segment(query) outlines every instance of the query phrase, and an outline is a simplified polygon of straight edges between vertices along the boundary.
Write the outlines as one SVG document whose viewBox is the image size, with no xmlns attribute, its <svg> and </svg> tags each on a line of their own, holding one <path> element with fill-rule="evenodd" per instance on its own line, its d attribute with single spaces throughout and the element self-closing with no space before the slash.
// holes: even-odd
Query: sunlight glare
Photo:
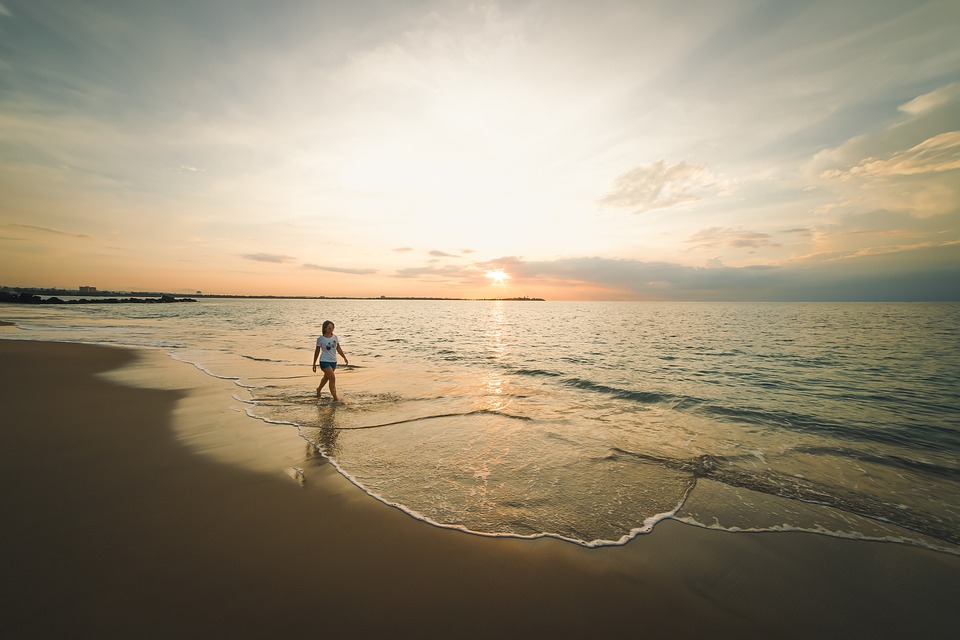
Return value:
<svg viewBox="0 0 960 640">
<path fill-rule="evenodd" d="M 504 285 L 505 280 L 509 279 L 510 275 L 503 271 L 503 269 L 498 269 L 494 270 L 490 270 L 486 271 L 485 276 L 491 279 L 492 285 L 496 286 L 500 286 Z"/>
</svg>

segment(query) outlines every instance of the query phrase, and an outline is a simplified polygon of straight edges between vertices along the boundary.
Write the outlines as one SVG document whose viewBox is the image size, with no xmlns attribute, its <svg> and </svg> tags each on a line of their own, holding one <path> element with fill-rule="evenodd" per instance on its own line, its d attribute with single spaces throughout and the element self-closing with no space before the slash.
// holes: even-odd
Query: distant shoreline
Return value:
<svg viewBox="0 0 960 640">
<path fill-rule="evenodd" d="M 155 301 L 143 299 L 162 299 L 167 302 L 194 301 L 198 299 L 282 299 L 305 300 L 398 300 L 421 301 L 529 301 L 542 302 L 546 299 L 533 297 L 485 298 L 425 297 L 415 296 L 373 296 L 369 297 L 351 296 L 306 296 L 215 294 L 174 294 L 159 292 L 86 291 L 57 289 L 43 289 L 22 287 L 7 287 L 0 291 L 0 302 L 27 304 L 75 304 L 79 301 L 49 300 L 63 296 L 87 299 L 87 303 L 98 303 L 104 300 L 89 300 L 93 298 L 104 298 L 115 299 L 119 302 L 140 302 Z M 47 295 L 46 301 L 37 299 Z"/>
</svg>

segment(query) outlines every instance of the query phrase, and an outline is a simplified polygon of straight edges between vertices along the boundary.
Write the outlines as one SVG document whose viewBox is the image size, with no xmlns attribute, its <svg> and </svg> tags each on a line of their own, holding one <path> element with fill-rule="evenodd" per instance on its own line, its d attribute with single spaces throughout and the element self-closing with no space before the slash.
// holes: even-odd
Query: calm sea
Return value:
<svg viewBox="0 0 960 640">
<path fill-rule="evenodd" d="M 886 540 L 960 553 L 960 304 L 663 303 L 299 300 L 203 300 L 195 304 L 46 307 L 3 305 L 0 317 L 18 323 L 1 337 L 158 347 L 214 376 L 236 380 L 234 400 L 266 429 L 296 429 L 364 491 L 431 523 L 491 535 L 554 536 L 592 546 L 625 542 L 667 518 L 728 531 L 811 531 L 834 536 Z M 309 367 L 320 323 L 331 318 L 352 366 L 337 371 L 342 405 L 314 397 L 318 378 Z"/>
</svg>

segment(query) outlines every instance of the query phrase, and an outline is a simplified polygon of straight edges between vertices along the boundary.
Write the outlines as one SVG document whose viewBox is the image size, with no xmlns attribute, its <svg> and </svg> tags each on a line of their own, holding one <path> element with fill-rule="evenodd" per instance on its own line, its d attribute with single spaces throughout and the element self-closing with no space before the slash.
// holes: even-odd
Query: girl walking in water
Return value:
<svg viewBox="0 0 960 640">
<path fill-rule="evenodd" d="M 322 335 L 318 337 L 312 365 L 314 374 L 317 369 L 317 356 L 321 356 L 319 364 L 323 375 L 321 382 L 316 391 L 317 397 L 320 398 L 322 388 L 328 383 L 334 401 L 339 402 L 336 385 L 337 352 L 344 359 L 344 363 L 348 365 L 349 361 L 342 350 L 338 337 L 332 333 L 335 327 L 332 321 L 326 320 L 322 326 Z"/>
</svg>

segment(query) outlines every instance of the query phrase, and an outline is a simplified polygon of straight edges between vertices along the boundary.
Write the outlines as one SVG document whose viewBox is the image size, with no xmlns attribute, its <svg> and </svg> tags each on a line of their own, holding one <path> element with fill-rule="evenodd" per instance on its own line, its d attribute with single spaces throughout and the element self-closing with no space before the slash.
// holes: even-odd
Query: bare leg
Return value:
<svg viewBox="0 0 960 640">
<path fill-rule="evenodd" d="M 333 369 L 328 369 L 327 372 L 329 379 L 330 390 L 332 395 L 335 402 L 339 402 L 339 398 L 337 394 L 336 387 L 336 378 L 335 373 Z"/>
<path fill-rule="evenodd" d="M 323 377 L 319 386 L 317 387 L 316 394 L 318 398 L 321 396 L 321 391 L 324 386 L 328 383 L 329 379 L 328 374 L 330 370 L 328 369 L 323 369 Z"/>
</svg>

